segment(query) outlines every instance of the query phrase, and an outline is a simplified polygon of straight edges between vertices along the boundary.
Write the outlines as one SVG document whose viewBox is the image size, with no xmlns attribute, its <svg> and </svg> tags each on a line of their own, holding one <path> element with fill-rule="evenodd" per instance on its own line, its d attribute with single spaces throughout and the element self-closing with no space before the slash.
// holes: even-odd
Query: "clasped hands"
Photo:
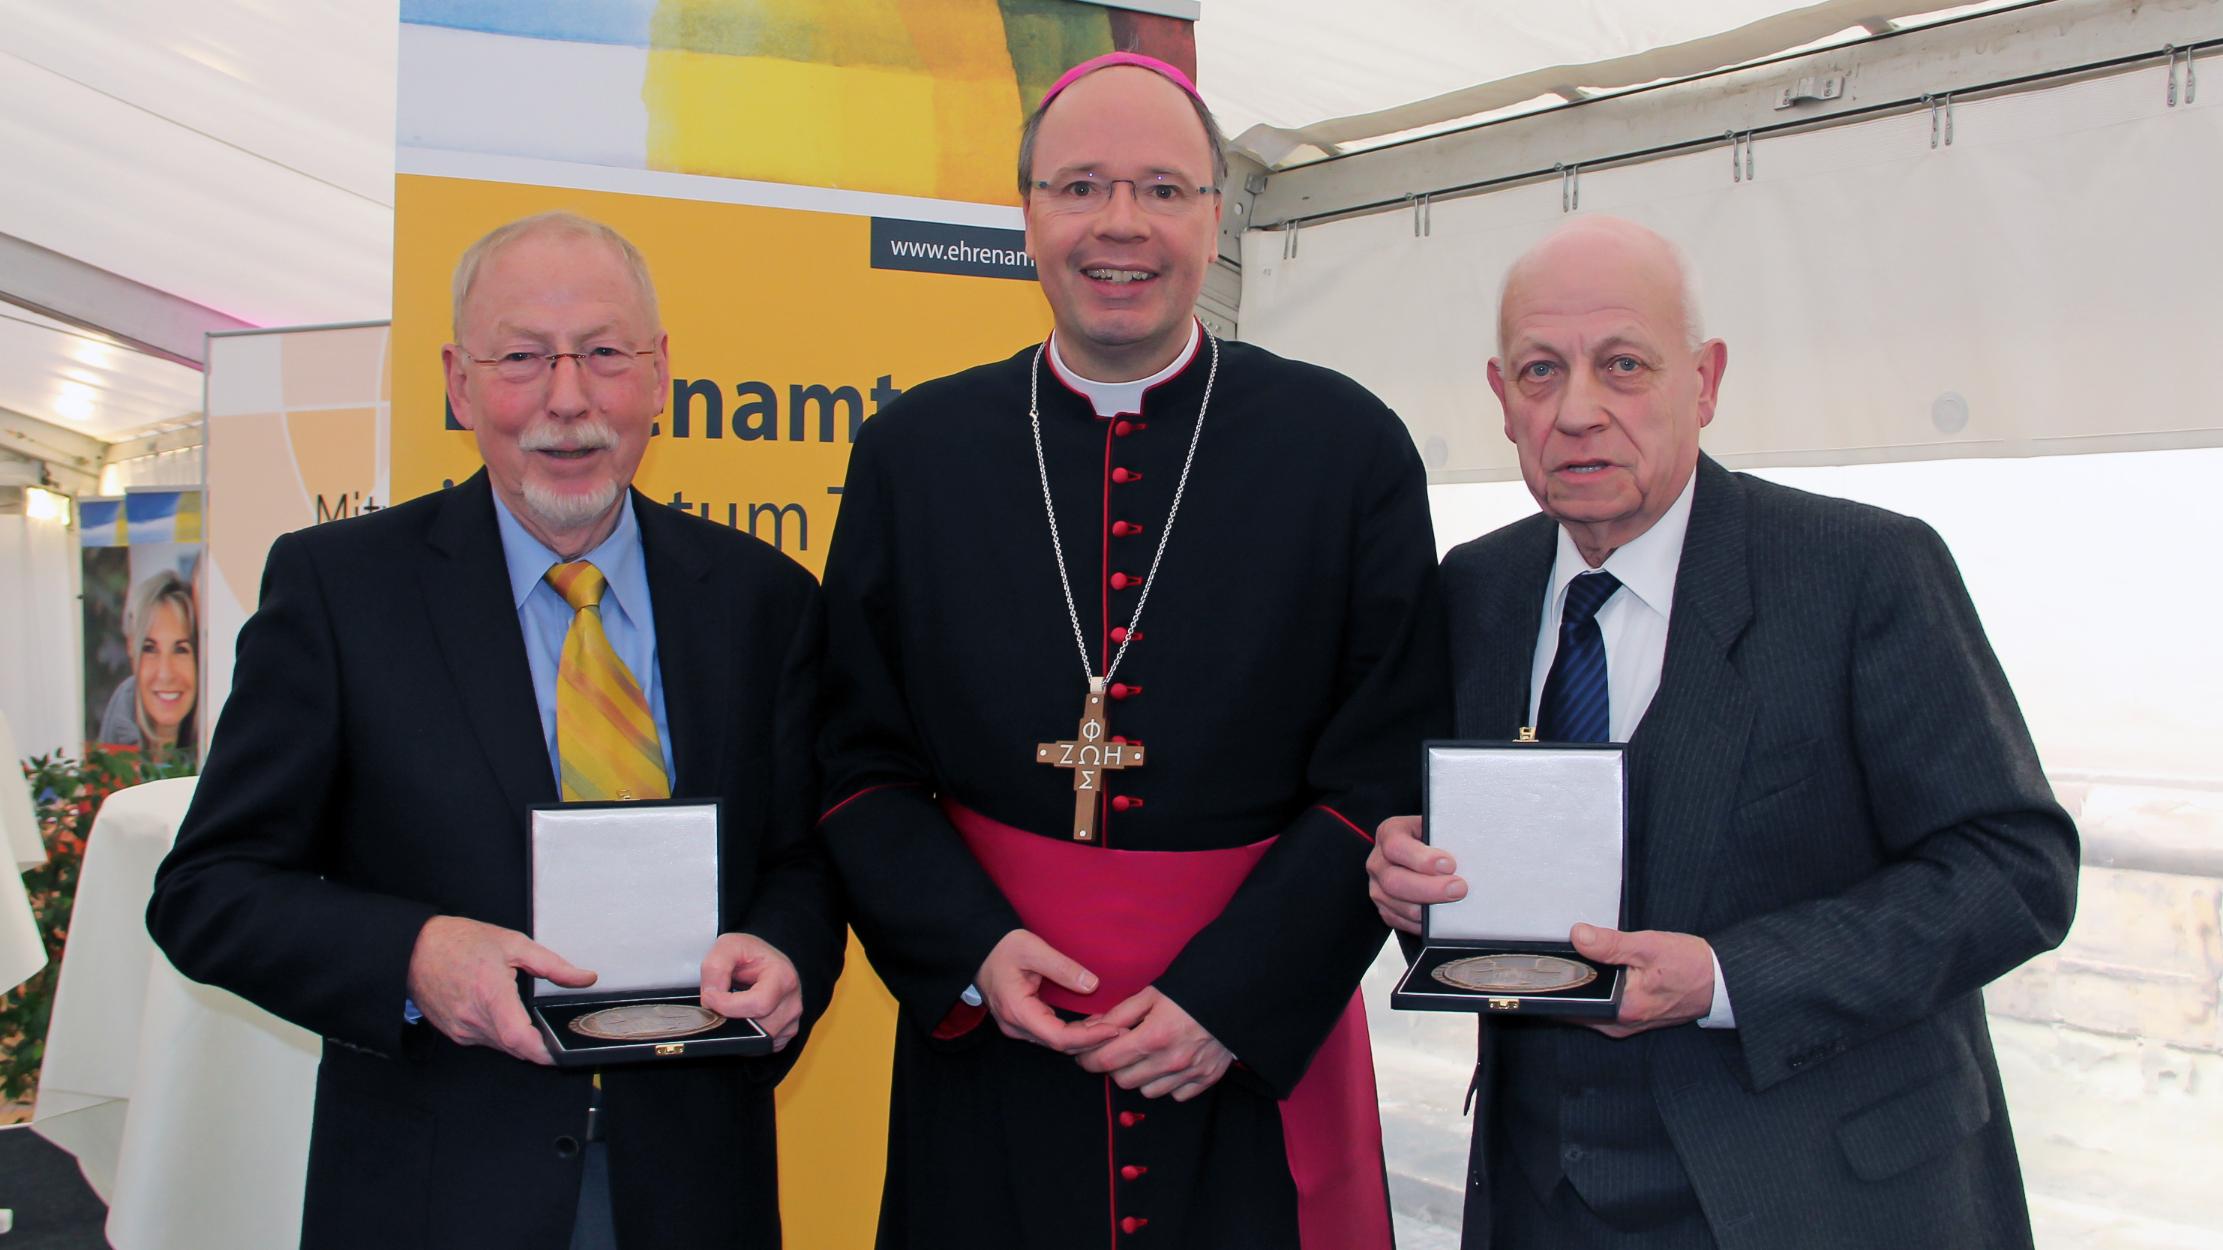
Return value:
<svg viewBox="0 0 2223 1250">
<path fill-rule="evenodd" d="M 1704 939 L 1688 934 L 1660 931 L 1624 931 L 1576 923 L 1569 937 L 1576 951 L 1593 963 L 1624 966 L 1627 980 L 1617 1018 L 1584 1024 L 1613 1038 L 1696 1021 L 1711 1011 L 1714 987 L 1712 950 Z M 1468 884 L 1456 874 L 1455 857 L 1422 841 L 1419 816 L 1398 816 L 1384 821 L 1377 829 L 1375 845 L 1367 860 L 1370 896 L 1387 926 L 1419 935 L 1423 906 L 1455 901 L 1466 896 Z"/>
<path fill-rule="evenodd" d="M 1206 1091 L 1224 1076 L 1235 1056 L 1181 1007 L 1154 987 L 1148 987 L 1099 1014 L 1067 1023 L 1039 995 L 1045 979 L 1081 995 L 1096 991 L 1098 978 L 1029 930 L 1015 929 L 1002 938 L 980 967 L 975 983 L 989 1012 L 1004 1035 L 1074 1056 L 1083 1070 L 1109 1076 L 1121 1087 L 1155 1099 L 1169 1094 L 1182 1103 Z"/>
<path fill-rule="evenodd" d="M 407 977 L 408 993 L 429 1024 L 458 1045 L 490 1047 L 527 1062 L 550 1066 L 554 1059 L 526 1012 L 514 976 L 519 970 L 571 989 L 590 987 L 598 974 L 578 967 L 518 931 L 455 916 L 436 916 L 422 926 L 413 949 Z M 775 1051 L 794 1040 L 802 1012 L 800 978 L 790 960 L 776 948 L 749 933 L 730 933 L 719 936 L 701 965 L 702 1005 L 727 1017 L 754 1019 L 773 1039 Z"/>
</svg>

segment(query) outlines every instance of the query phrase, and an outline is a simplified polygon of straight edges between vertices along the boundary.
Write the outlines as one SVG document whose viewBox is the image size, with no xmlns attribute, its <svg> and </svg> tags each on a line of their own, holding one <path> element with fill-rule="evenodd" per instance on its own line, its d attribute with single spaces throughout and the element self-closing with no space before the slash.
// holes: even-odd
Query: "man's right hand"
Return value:
<svg viewBox="0 0 2223 1250">
<path fill-rule="evenodd" d="M 545 1066 L 553 1063 L 545 1042 L 526 1014 L 514 975 L 520 969 L 568 988 L 583 988 L 595 982 L 597 973 L 580 969 L 519 932 L 459 917 L 437 915 L 423 926 L 414 945 L 407 980 L 410 997 L 429 1023 L 458 1045 L 492 1047 L 517 1058 Z"/>
<path fill-rule="evenodd" d="M 1468 891 L 1465 881 L 1454 874 L 1457 866 L 1451 854 L 1421 841 L 1421 819 L 1418 815 L 1390 817 L 1378 827 L 1374 847 L 1366 862 L 1370 895 L 1383 921 L 1392 928 L 1415 934 L 1421 933 L 1422 906 L 1462 899 Z"/>
<path fill-rule="evenodd" d="M 1103 1024 L 1086 1025 L 1065 1023 L 1039 996 L 1041 983 L 1046 979 L 1078 994 L 1092 993 L 1097 987 L 1097 977 L 1026 929 L 1015 929 L 1000 940 L 980 968 L 974 981 L 988 1010 L 1006 1036 L 1074 1055 L 1118 1036 L 1123 1029 Z"/>
</svg>

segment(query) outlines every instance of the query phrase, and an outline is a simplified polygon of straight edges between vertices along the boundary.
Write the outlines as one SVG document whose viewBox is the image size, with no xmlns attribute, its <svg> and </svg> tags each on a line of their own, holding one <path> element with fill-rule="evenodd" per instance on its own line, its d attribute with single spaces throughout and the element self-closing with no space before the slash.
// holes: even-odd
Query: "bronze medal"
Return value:
<svg viewBox="0 0 2223 1250">
<path fill-rule="evenodd" d="M 703 1007 L 676 1003 L 650 1003 L 607 1008 L 587 1013 L 571 1021 L 568 1026 L 571 1031 L 590 1038 L 608 1041 L 658 1041 L 703 1033 L 719 1027 L 725 1018 Z"/>
<path fill-rule="evenodd" d="M 1495 954 L 1457 959 L 1436 967 L 1431 974 L 1436 980 L 1459 989 L 1496 994 L 1525 994 L 1557 992 L 1586 985 L 1597 978 L 1597 969 L 1580 962 L 1550 955 L 1518 954 Z"/>
</svg>

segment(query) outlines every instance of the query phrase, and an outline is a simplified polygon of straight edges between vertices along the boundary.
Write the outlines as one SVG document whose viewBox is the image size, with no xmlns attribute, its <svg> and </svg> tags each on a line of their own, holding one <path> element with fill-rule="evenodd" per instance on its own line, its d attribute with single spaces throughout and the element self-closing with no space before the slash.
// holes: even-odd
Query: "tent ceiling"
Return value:
<svg viewBox="0 0 2223 1250">
<path fill-rule="evenodd" d="M 34 313 L 0 306 L 0 408 L 109 441 L 196 417 L 201 407 L 201 374 L 196 370 L 122 347 L 105 338 Z"/>
<path fill-rule="evenodd" d="M 390 309 L 393 80 L 399 9 L 394 0 L 199 0 L 189 6 L 152 0 L 0 0 L 0 150 L 8 153 L 7 193 L 0 196 L 0 234 L 252 325 L 299 324 L 385 317 Z M 0 407 L 103 439 L 119 439 L 199 412 L 201 380 L 195 371 L 69 331 L 46 318 L 0 306 Z M 0 296 L 22 293 L 0 272 Z"/>
<path fill-rule="evenodd" d="M 1887 27 L 1925 24 L 2030 3 L 2026 0 L 1991 0 L 1949 7 L 1932 0 L 1830 0 L 1795 5 L 1776 0 L 1687 0 L 1678 4 L 1635 5 L 1604 0 L 1488 0 L 1482 3 L 1427 0 L 1361 7 L 1333 0 L 1285 0 L 1277 5 L 1210 0 L 1197 27 L 1201 85 L 1235 143 L 1272 168 L 1562 103 L 1589 93 L 1687 76 L 1784 53 L 1865 38 Z"/>
<path fill-rule="evenodd" d="M 0 150 L 9 153 L 8 193 L 0 196 L 0 234 L 256 326 L 377 320 L 390 315 L 394 88 L 400 0 L 75 0 L 0 0 Z M 1700 0 L 1641 6 L 1606 0 L 1391 0 L 1362 7 L 1342 0 L 1204 0 L 1198 34 L 1201 84 L 1230 129 L 1309 127 L 1555 66 L 1581 67 L 1656 46 L 1712 37 L 1778 14 L 1842 8 L 1768 0 Z M 0 407 L 112 440 L 197 407 L 197 385 L 132 361 L 87 360 L 83 343 L 29 316 L 0 324 L 0 363 L 12 371 Z M 1566 86 L 1580 89 L 1593 75 L 1567 70 Z M 1876 0 L 1876 12 L 1914 7 Z"/>
<path fill-rule="evenodd" d="M 393 81 L 398 6 L 352 0 L 199 0 L 189 6 L 153 0 L 0 0 L 0 22 L 10 34 L 0 55 L 0 148 L 23 177 L 0 205 L 0 231 L 255 325 L 322 322 L 383 316 L 390 302 Z"/>
</svg>

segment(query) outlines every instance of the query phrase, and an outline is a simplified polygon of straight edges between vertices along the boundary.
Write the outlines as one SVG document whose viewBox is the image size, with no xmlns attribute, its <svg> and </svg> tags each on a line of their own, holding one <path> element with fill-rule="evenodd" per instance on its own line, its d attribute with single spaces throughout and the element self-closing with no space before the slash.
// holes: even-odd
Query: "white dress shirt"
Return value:
<svg viewBox="0 0 2223 1250">
<path fill-rule="evenodd" d="M 1631 740 L 1660 684 L 1678 570 L 1688 526 L 1696 480 L 1695 472 L 1676 501 L 1649 530 L 1612 552 L 1599 569 L 1616 577 L 1622 584 L 1595 614 L 1606 652 L 1610 739 L 1619 743 Z M 1561 526 L 1534 654 L 1527 724 L 1536 724 L 1544 687 L 1556 655 L 1568 586 L 1579 574 L 1592 571 L 1565 528 Z M 1715 956 L 1713 1009 L 1696 1023 L 1705 1028 L 1734 1028 L 1735 1020 L 1719 961 Z"/>
</svg>

